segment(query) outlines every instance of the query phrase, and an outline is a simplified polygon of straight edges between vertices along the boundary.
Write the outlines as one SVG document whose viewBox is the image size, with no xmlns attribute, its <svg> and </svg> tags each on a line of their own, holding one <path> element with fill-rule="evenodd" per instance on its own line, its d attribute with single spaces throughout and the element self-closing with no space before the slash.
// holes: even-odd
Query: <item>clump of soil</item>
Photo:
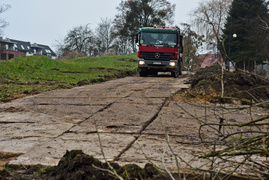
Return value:
<svg viewBox="0 0 269 180">
<path fill-rule="evenodd" d="M 223 75 L 224 93 L 221 99 L 222 89 L 222 70 L 220 65 L 216 65 L 202 69 L 201 69 L 194 75 L 190 79 L 191 87 L 185 92 L 185 96 L 198 99 L 206 99 L 210 102 L 222 102 L 229 103 L 234 102 L 244 104 L 258 103 L 269 100 L 269 81 L 264 78 L 258 76 L 251 73 L 241 71 L 237 70 L 232 72 L 228 71 L 224 71 Z"/>
<path fill-rule="evenodd" d="M 47 168 L 39 165 L 40 166 L 18 168 L 18 167 L 12 169 L 12 167 L 6 168 L 2 171 L 0 171 L 0 179 L 9 179 L 15 177 L 19 179 L 29 180 L 36 179 L 43 180 L 47 179 L 54 180 L 83 180 L 87 179 L 110 180 L 119 179 L 109 171 L 112 171 L 106 163 L 103 163 L 93 157 L 83 153 L 81 150 L 73 150 L 71 151 L 67 151 L 66 153 L 62 158 L 57 166 Z M 163 174 L 159 171 L 151 164 L 147 163 L 143 169 L 137 165 L 133 164 L 129 164 L 121 167 L 116 163 L 111 163 L 111 165 L 118 175 L 124 179 L 128 180 L 128 179 L 132 180 L 134 179 L 138 180 L 142 179 L 153 180 L 167 180 L 170 178 Z"/>
<path fill-rule="evenodd" d="M 5 164 L 21 155 L 20 153 L 11 153 L 5 152 L 7 153 L 1 152 L 0 153 L 0 170 L 2 170 L 2 166 L 3 168 Z M 0 178 L 1 180 L 1 176 L 0 174 Z"/>
<path fill-rule="evenodd" d="M 137 59 L 133 59 L 133 58 L 128 59 L 120 58 L 122 59 L 117 59 L 121 61 L 133 62 L 137 62 Z"/>
</svg>

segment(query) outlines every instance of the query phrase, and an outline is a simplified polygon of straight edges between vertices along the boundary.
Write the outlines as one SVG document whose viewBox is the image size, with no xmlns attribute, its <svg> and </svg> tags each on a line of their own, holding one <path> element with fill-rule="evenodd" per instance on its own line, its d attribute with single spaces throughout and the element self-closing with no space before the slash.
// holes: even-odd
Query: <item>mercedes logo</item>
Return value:
<svg viewBox="0 0 269 180">
<path fill-rule="evenodd" d="M 154 55 L 156 59 L 160 58 L 160 53 L 155 53 L 155 55 Z"/>
</svg>

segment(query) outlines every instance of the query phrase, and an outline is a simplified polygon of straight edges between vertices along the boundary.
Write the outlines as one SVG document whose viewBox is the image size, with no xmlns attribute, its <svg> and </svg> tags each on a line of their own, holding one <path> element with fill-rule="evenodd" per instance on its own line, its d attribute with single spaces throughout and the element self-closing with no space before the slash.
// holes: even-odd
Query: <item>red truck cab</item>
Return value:
<svg viewBox="0 0 269 180">
<path fill-rule="evenodd" d="M 141 28 L 137 36 L 137 42 L 139 47 L 138 52 L 138 69 L 140 76 L 144 77 L 150 75 L 156 75 L 160 72 L 171 72 L 171 75 L 176 78 L 182 74 L 182 59 L 181 55 L 183 51 L 182 41 L 183 37 L 180 34 L 179 28 L 167 28 L 163 27 L 158 29 L 155 25 L 154 27 L 147 27 Z"/>
</svg>

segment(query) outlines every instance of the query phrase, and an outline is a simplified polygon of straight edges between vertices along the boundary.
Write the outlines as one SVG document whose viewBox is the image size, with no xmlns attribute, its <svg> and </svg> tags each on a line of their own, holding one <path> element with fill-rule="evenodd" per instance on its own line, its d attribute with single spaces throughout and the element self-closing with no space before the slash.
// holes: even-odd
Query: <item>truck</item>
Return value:
<svg viewBox="0 0 269 180">
<path fill-rule="evenodd" d="M 176 27 L 174 28 L 159 27 L 153 26 L 155 27 L 144 27 L 140 29 L 136 36 L 136 42 L 138 46 L 138 72 L 141 77 L 145 77 L 149 75 L 158 75 L 158 72 L 171 72 L 171 76 L 176 78 L 182 74 L 182 61 L 183 45 L 182 40 L 183 42 L 183 37 L 180 33 L 180 29 Z"/>
</svg>

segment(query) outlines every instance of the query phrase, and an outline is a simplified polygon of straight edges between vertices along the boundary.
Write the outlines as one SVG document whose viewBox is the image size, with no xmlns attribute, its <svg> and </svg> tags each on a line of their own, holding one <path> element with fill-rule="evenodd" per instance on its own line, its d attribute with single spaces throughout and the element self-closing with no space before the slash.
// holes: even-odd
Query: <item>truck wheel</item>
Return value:
<svg viewBox="0 0 269 180">
<path fill-rule="evenodd" d="M 182 60 L 181 59 L 179 63 L 179 67 L 178 74 L 181 75 L 182 75 Z"/>
<path fill-rule="evenodd" d="M 171 72 L 171 76 L 175 78 L 178 78 L 179 74 L 179 72 L 177 71 L 175 72 Z"/>
<path fill-rule="evenodd" d="M 148 75 L 149 74 L 145 71 L 140 71 L 142 72 L 139 72 L 140 77 L 147 77 Z"/>
<path fill-rule="evenodd" d="M 151 75 L 156 76 L 158 75 L 158 71 L 151 71 L 147 73 L 149 74 L 147 75 Z"/>
</svg>

